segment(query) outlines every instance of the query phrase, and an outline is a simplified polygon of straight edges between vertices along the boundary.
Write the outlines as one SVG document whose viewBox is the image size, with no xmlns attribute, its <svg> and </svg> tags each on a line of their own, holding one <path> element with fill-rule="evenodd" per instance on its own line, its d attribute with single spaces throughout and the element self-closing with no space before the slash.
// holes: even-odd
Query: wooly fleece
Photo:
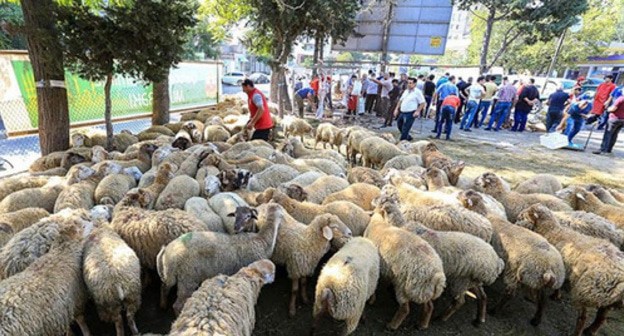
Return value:
<svg viewBox="0 0 624 336">
<path fill-rule="evenodd" d="M 194 292 L 185 305 L 180 315 L 173 324 L 169 336 L 218 335 L 230 335 L 251 336 L 255 323 L 255 305 L 263 285 L 274 282 L 275 266 L 268 259 L 260 260 L 240 269 L 237 273 L 231 276 L 219 275 L 203 282 L 200 288 Z"/>
<path fill-rule="evenodd" d="M 376 246 L 369 240 L 362 237 L 357 237 L 352 239 L 342 248 L 330 258 L 321 271 L 316 285 L 313 317 L 316 319 L 326 313 L 336 320 L 345 321 L 346 325 L 344 334 L 348 335 L 356 329 L 365 307 L 367 300 L 372 297 L 376 289 L 380 273 L 380 258 Z"/>
</svg>

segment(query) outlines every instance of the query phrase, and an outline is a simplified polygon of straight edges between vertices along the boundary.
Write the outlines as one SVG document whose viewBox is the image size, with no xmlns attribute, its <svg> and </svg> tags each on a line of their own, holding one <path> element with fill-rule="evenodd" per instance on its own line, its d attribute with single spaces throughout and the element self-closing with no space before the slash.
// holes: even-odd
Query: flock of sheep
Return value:
<svg viewBox="0 0 624 336">
<path fill-rule="evenodd" d="M 289 117 L 279 121 L 286 138 L 280 141 L 247 141 L 245 104 L 231 98 L 213 108 L 184 116 L 182 122 L 152 127 L 136 135 L 126 132 L 114 135 L 114 148 L 107 151 L 101 134 L 74 133 L 72 149 L 47 155 L 33 163 L 29 174 L 0 180 L 0 335 L 61 335 L 76 321 L 84 335 L 90 334 L 84 318 L 85 302 L 94 300 L 100 320 L 115 324 L 117 335 L 124 335 L 125 323 L 133 335 L 140 334 L 134 316 L 141 305 L 141 290 L 149 281 L 161 283 L 160 305 L 163 310 L 172 305 L 177 316 L 169 335 L 252 335 L 255 322 L 255 305 L 263 285 L 274 282 L 276 264 L 285 267 L 292 286 L 287 310 L 291 317 L 297 316 L 297 301 L 313 302 L 314 330 L 324 315 L 345 322 L 344 335 L 355 331 L 367 303 L 373 304 L 379 280 L 386 279 L 393 287 L 399 307 L 386 328 L 397 330 L 410 312 L 411 301 L 422 306 L 418 329 L 429 327 L 436 301 L 445 291 L 453 300 L 439 318 L 444 322 L 462 307 L 466 294 L 477 299 L 475 326 L 486 322 L 487 314 L 497 314 L 521 288 L 528 290 L 536 305 L 535 315 L 526 318 L 536 327 L 542 320 L 548 294 L 560 299 L 563 283 L 579 313 L 573 335 L 596 334 L 612 308 L 622 307 L 624 296 L 624 192 L 595 185 L 562 186 L 554 176 L 538 175 L 512 188 L 502 179 L 489 171 L 473 180 L 461 175 L 465 164 L 445 156 L 432 142 L 397 142 L 391 134 L 379 134 L 361 127 L 339 128 L 327 122 L 313 129 L 305 120 Z M 489 305 L 484 288 L 501 277 L 506 290 L 496 305 Z M 313 298 L 308 297 L 307 282 L 321 266 Z M 597 308 L 595 320 L 586 328 L 587 309 Z M 166 302 L 170 289 L 177 288 L 175 303 Z M 304 145 L 305 136 L 313 136 L 313 149 Z"/>
</svg>

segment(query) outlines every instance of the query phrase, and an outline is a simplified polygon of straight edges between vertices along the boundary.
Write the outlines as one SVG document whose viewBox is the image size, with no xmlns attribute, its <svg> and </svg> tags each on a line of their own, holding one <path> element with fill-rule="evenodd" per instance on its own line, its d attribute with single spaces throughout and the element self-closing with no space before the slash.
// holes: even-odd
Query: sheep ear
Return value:
<svg viewBox="0 0 624 336">
<path fill-rule="evenodd" d="M 322 229 L 322 231 L 323 237 L 329 241 L 333 238 L 333 233 L 330 227 L 328 226 L 324 226 Z"/>
<path fill-rule="evenodd" d="M 256 209 L 251 209 L 251 218 L 254 219 L 259 219 L 257 218 L 258 214 L 258 213 Z"/>
<path fill-rule="evenodd" d="M 581 193 L 577 193 L 576 196 L 580 199 L 584 201 L 586 201 L 586 199 Z"/>
<path fill-rule="evenodd" d="M 235 213 L 231 213 L 226 216 L 228 217 L 234 217 L 237 215 Z"/>
</svg>

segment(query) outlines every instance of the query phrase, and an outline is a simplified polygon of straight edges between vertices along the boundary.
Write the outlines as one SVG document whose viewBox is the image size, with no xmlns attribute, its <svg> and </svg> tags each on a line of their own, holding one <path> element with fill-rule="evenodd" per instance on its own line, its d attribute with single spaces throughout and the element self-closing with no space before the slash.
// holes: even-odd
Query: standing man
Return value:
<svg viewBox="0 0 624 336">
<path fill-rule="evenodd" d="M 320 87 L 320 82 L 318 74 L 315 74 L 312 76 L 312 80 L 310 82 L 310 86 L 314 91 L 315 93 L 313 101 L 315 107 L 318 103 L 318 95 Z"/>
<path fill-rule="evenodd" d="M 478 116 L 481 112 L 482 114 L 480 119 L 477 124 L 475 117 L 475 127 L 480 128 L 483 124 L 488 114 L 489 109 L 492 103 L 492 100 L 498 89 L 497 85 L 493 81 L 491 76 L 487 75 L 485 79 L 484 88 L 485 88 L 485 92 L 482 98 L 475 116 Z"/>
<path fill-rule="evenodd" d="M 435 75 L 431 74 L 432 75 L 429 75 L 424 84 L 424 94 L 427 105 L 426 106 L 426 110 L 422 113 L 421 117 L 423 117 L 427 118 L 429 113 L 430 108 L 432 103 L 433 96 L 435 92 L 436 87 L 434 82 L 433 82 L 435 78 Z"/>
<path fill-rule="evenodd" d="M 249 130 L 254 129 L 251 140 L 261 139 L 259 140 L 269 141 L 270 134 L 273 127 L 273 123 L 271 117 L 266 98 L 262 92 L 254 87 L 254 83 L 249 79 L 245 79 L 242 84 L 242 90 L 248 95 L 248 108 L 250 112 L 250 119 L 245 126 Z"/>
<path fill-rule="evenodd" d="M 401 95 L 407 88 L 407 83 L 408 77 L 406 73 L 401 73 L 400 76 L 399 83 L 399 87 L 401 91 Z"/>
<path fill-rule="evenodd" d="M 563 112 L 567 103 L 570 101 L 570 95 L 563 91 L 563 86 L 560 85 L 555 92 L 550 95 L 547 102 L 548 106 L 547 116 L 546 121 L 546 131 L 549 133 L 554 132 L 561 121 L 563 117 Z"/>
<path fill-rule="evenodd" d="M 450 76 L 444 83 L 437 88 L 432 101 L 436 103 L 436 109 L 435 128 L 431 132 L 437 133 L 440 121 L 441 113 L 441 108 L 442 102 L 448 95 L 453 94 L 459 96 L 458 90 L 455 84 L 455 76 Z"/>
<path fill-rule="evenodd" d="M 358 81 L 357 75 L 353 74 L 351 78 L 351 82 L 352 84 L 348 86 L 347 92 L 349 99 L 347 105 L 348 110 L 346 115 L 356 115 L 357 111 L 359 96 L 361 95 L 362 87 L 362 82 Z"/>
<path fill-rule="evenodd" d="M 305 87 L 307 88 L 302 88 L 297 91 L 295 95 L 295 100 L 297 104 L 300 119 L 304 117 L 304 100 L 306 100 L 311 104 L 312 104 L 314 99 L 315 93 L 313 89 L 309 87 Z"/>
<path fill-rule="evenodd" d="M 442 131 L 442 125 L 444 124 L 445 126 L 446 140 L 450 140 L 450 136 L 452 131 L 453 120 L 453 116 L 459 107 L 461 103 L 459 97 L 452 93 L 446 97 L 442 103 L 441 111 L 442 115 L 440 121 L 440 126 L 438 129 L 436 139 L 440 139 Z"/>
<path fill-rule="evenodd" d="M 465 113 L 468 97 L 468 90 L 473 83 L 473 77 L 468 77 L 467 81 L 457 83 L 458 88 L 460 101 L 461 103 L 454 116 L 454 121 L 456 124 L 460 122 L 463 113 Z"/>
<path fill-rule="evenodd" d="M 440 77 L 436 83 L 436 88 L 438 88 L 443 84 L 447 82 L 449 79 L 450 75 L 447 71 L 447 73 L 441 77 Z"/>
<path fill-rule="evenodd" d="M 378 84 L 381 88 L 380 95 L 380 100 L 378 104 L 379 106 L 380 115 L 386 117 L 389 112 L 390 104 L 390 100 L 389 91 L 393 89 L 392 81 L 388 73 L 384 73 L 382 79 L 380 80 L 375 79 L 371 79 L 374 83 Z M 386 122 L 384 122 L 385 127 Z"/>
<path fill-rule="evenodd" d="M 376 82 L 375 75 L 374 73 L 370 73 L 368 83 L 366 87 L 366 91 L 365 112 L 370 114 L 375 106 L 377 101 L 378 95 L 378 86 Z"/>
<path fill-rule="evenodd" d="M 397 126 L 401 133 L 400 140 L 412 141 L 412 138 L 409 134 L 415 118 L 419 115 L 422 110 L 426 106 L 426 102 L 421 91 L 416 88 L 416 78 L 410 77 L 408 80 L 408 89 L 404 91 L 400 99 L 394 112 L 394 116 L 398 117 Z"/>
<path fill-rule="evenodd" d="M 517 91 L 516 87 L 508 80 L 508 77 L 504 77 L 502 85 L 498 92 L 498 100 L 494 108 L 490 119 L 487 128 L 484 130 L 491 131 L 495 121 L 497 126 L 494 129 L 497 133 L 501 128 L 506 119 L 510 112 L 513 104 L 516 99 Z"/>
<path fill-rule="evenodd" d="M 514 123 L 511 132 L 523 132 L 525 128 L 527 121 L 528 114 L 530 113 L 534 105 L 538 102 L 540 97 L 538 89 L 534 85 L 536 79 L 530 78 L 528 84 L 524 85 L 520 94 L 518 101 L 516 105 L 514 116 Z"/>
<path fill-rule="evenodd" d="M 484 76 L 477 77 L 477 83 L 470 86 L 469 90 L 467 107 L 466 108 L 466 112 L 461 120 L 460 129 L 467 132 L 471 132 L 470 128 L 472 124 L 473 120 L 481 98 L 484 94 L 485 90 L 483 86 L 484 80 Z"/>
<path fill-rule="evenodd" d="M 612 153 L 613 148 L 617 140 L 618 134 L 624 125 L 624 96 L 620 96 L 608 110 L 610 113 L 607 128 L 604 133 L 602 142 L 601 147 L 599 151 L 594 151 L 593 154 L 608 154 Z"/>
<path fill-rule="evenodd" d="M 425 77 L 423 74 L 419 74 L 417 78 L 417 88 L 422 91 L 424 91 L 424 87 Z"/>
<path fill-rule="evenodd" d="M 594 102 L 592 112 L 591 110 L 592 115 L 587 121 L 588 124 L 591 124 L 597 120 L 599 120 L 598 129 L 599 130 L 604 128 L 607 122 L 608 116 L 605 112 L 608 106 L 607 103 L 609 99 L 612 92 L 616 89 L 616 85 L 613 82 L 613 75 L 608 75 L 604 77 L 604 82 L 600 84 L 597 88 L 594 98 Z"/>
<path fill-rule="evenodd" d="M 392 126 L 393 115 L 395 110 L 397 106 L 398 101 L 402 91 L 399 86 L 399 81 L 393 78 L 392 83 L 393 86 L 389 93 L 390 103 L 390 107 L 387 111 L 387 113 L 385 116 L 384 127 L 388 127 Z"/>
</svg>

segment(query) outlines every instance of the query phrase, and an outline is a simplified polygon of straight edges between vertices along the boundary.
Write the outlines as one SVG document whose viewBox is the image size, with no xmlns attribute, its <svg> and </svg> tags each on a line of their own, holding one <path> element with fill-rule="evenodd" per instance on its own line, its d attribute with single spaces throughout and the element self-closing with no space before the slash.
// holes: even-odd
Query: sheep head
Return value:
<svg viewBox="0 0 624 336">
<path fill-rule="evenodd" d="M 102 162 L 108 158 L 109 154 L 102 146 L 93 146 L 91 150 L 92 153 L 91 162 L 96 163 Z"/>
<path fill-rule="evenodd" d="M 168 184 L 168 182 L 172 179 L 173 179 L 175 171 L 177 171 L 178 167 L 174 164 L 169 162 L 166 162 L 161 165 L 158 169 L 154 183 L 164 184 Z"/>
<path fill-rule="evenodd" d="M 493 194 L 504 192 L 504 187 L 499 177 L 495 174 L 491 172 L 487 172 L 479 176 L 475 181 L 475 185 L 479 191 L 484 192 L 491 195 Z"/>
<path fill-rule="evenodd" d="M 485 205 L 483 197 L 477 192 L 472 190 L 467 190 L 459 193 L 457 197 L 460 202 L 465 208 L 473 211 L 482 215 L 487 215 L 487 209 Z"/>
<path fill-rule="evenodd" d="M 449 166 L 447 172 L 449 183 L 452 185 L 456 185 L 462 172 L 465 167 L 465 162 L 463 161 L 460 161 L 452 163 L 450 167 Z"/>
<path fill-rule="evenodd" d="M 582 209 L 591 193 L 583 188 L 574 186 L 570 186 L 555 193 L 555 196 L 561 199 L 570 205 L 573 209 L 578 210 Z"/>
<path fill-rule="evenodd" d="M 449 182 L 446 173 L 441 169 L 434 167 L 425 169 L 427 170 L 424 173 L 425 180 L 427 185 L 430 190 L 438 189 L 449 185 Z"/>
<path fill-rule="evenodd" d="M 439 150 L 435 143 L 429 142 L 423 149 L 423 155 L 427 154 L 425 153 L 439 152 Z"/>
<path fill-rule="evenodd" d="M 150 160 L 153 154 L 158 148 L 159 147 L 154 144 L 150 143 L 144 143 L 146 144 L 142 144 L 139 149 L 139 152 L 145 155 L 147 159 L 148 157 Z"/>
<path fill-rule="evenodd" d="M 297 184 L 291 184 L 284 189 L 285 190 L 279 190 L 282 192 L 292 199 L 302 202 L 306 201 L 308 197 L 308 193 L 306 192 L 304 188 Z"/>
<path fill-rule="evenodd" d="M 543 205 L 539 204 L 534 204 L 520 213 L 518 217 L 518 222 L 524 222 L 523 226 L 537 232 L 547 232 L 556 227 L 560 225 L 559 224 L 553 213 L 549 209 Z"/>
<path fill-rule="evenodd" d="M 147 209 L 152 200 L 152 197 L 149 192 L 141 188 L 136 188 L 129 191 L 120 202 L 123 206 L 129 206 Z"/>
<path fill-rule="evenodd" d="M 330 214 L 324 214 L 316 217 L 313 221 L 319 220 L 322 224 L 321 230 L 321 234 L 326 240 L 330 241 L 333 239 L 349 240 L 352 236 L 352 232 L 337 216 Z"/>
<path fill-rule="evenodd" d="M 130 176 L 137 182 L 140 180 L 143 175 L 143 173 L 135 166 L 131 167 L 130 167 L 123 169 L 123 174 Z"/>
<path fill-rule="evenodd" d="M 101 224 L 108 223 L 112 219 L 113 207 L 112 205 L 95 205 L 90 211 L 90 216 L 94 223 L 96 223 L 96 226 L 100 226 Z"/>
<path fill-rule="evenodd" d="M 257 232 L 257 228 L 256 223 L 258 214 L 256 209 L 245 206 L 240 206 L 235 209 L 235 212 L 229 214 L 226 216 L 235 218 L 234 229 L 236 233 L 245 232 Z"/>
<path fill-rule="evenodd" d="M 14 232 L 12 227 L 8 223 L 0 222 L 0 234 L 5 234 L 10 236 L 13 235 Z"/>
<path fill-rule="evenodd" d="M 256 196 L 256 203 L 258 204 L 262 204 L 270 202 L 273 199 L 274 195 L 277 191 L 275 188 L 268 188 L 263 192 L 261 193 Z"/>
<path fill-rule="evenodd" d="M 67 169 L 68 169 L 75 165 L 81 163 L 89 161 L 83 156 L 79 154 L 70 152 L 64 154 L 61 160 L 61 167 Z"/>
<path fill-rule="evenodd" d="M 222 191 L 231 191 L 239 189 L 246 187 L 252 175 L 250 171 L 244 169 L 240 169 L 232 169 L 221 171 L 218 176 L 221 185 Z"/>
<path fill-rule="evenodd" d="M 75 133 L 71 135 L 71 139 L 72 147 L 76 148 L 85 146 L 85 142 L 87 137 L 85 134 L 79 133 Z"/>
<path fill-rule="evenodd" d="M 118 174 L 122 172 L 123 171 L 123 167 L 119 164 L 111 161 L 106 161 L 98 168 L 97 173 L 98 176 L 103 177 L 112 174 Z"/>
<path fill-rule="evenodd" d="M 192 143 L 190 134 L 184 130 L 181 130 L 176 136 L 175 140 L 173 141 L 172 146 L 181 150 L 185 150 L 191 147 Z"/>
<path fill-rule="evenodd" d="M 263 284 L 268 284 L 273 282 L 275 278 L 275 274 L 276 268 L 274 263 L 267 259 L 263 259 L 252 263 L 248 266 L 241 269 L 239 273 L 246 277 L 254 279 L 259 278 Z"/>
<path fill-rule="evenodd" d="M 217 176 L 207 175 L 204 181 L 204 193 L 207 197 L 211 197 L 215 195 L 220 192 L 221 188 L 221 183 L 218 177 Z"/>
</svg>

